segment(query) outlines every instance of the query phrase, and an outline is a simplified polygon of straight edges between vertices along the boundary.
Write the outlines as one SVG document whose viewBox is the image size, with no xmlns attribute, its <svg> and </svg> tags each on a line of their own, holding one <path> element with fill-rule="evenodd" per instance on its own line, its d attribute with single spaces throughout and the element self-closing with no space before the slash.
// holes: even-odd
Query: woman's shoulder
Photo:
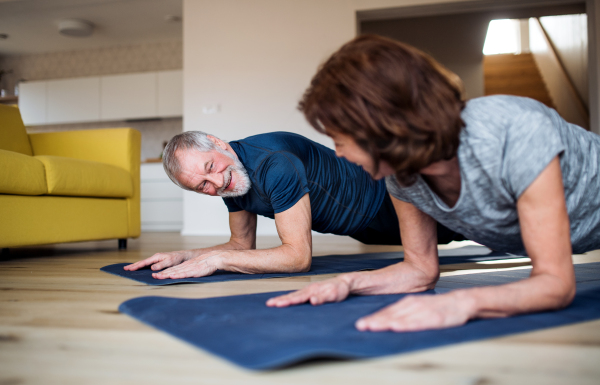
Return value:
<svg viewBox="0 0 600 385">
<path fill-rule="evenodd" d="M 466 123 L 473 122 L 484 121 L 491 125 L 495 125 L 516 120 L 543 115 L 552 115 L 554 111 L 542 103 L 531 98 L 509 95 L 492 95 L 472 99 L 467 102 L 464 110 L 462 116 Z"/>
<path fill-rule="evenodd" d="M 538 124 L 542 122 L 546 122 L 555 121 L 557 117 L 555 111 L 535 100 L 529 98 L 507 95 L 493 95 L 472 99 L 468 101 L 462 115 L 465 126 L 463 136 L 467 136 L 473 139 L 482 138 L 493 138 L 502 139 L 508 134 L 514 131 L 520 132 L 524 128 L 528 127 L 532 124 Z"/>
</svg>

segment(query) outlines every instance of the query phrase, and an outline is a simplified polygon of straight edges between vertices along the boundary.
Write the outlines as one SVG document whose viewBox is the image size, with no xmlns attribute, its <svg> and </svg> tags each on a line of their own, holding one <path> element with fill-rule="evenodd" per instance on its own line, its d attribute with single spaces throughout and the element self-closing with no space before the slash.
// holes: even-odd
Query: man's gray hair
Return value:
<svg viewBox="0 0 600 385">
<path fill-rule="evenodd" d="M 206 133 L 199 131 L 188 131 L 177 135 L 170 139 L 163 152 L 162 161 L 164 169 L 167 175 L 175 184 L 183 189 L 191 191 L 191 189 L 181 184 L 177 178 L 181 171 L 181 164 L 176 154 L 179 150 L 185 151 L 190 150 L 195 150 L 201 152 L 208 152 L 219 148 L 217 146 L 213 141 L 208 138 Z"/>
</svg>

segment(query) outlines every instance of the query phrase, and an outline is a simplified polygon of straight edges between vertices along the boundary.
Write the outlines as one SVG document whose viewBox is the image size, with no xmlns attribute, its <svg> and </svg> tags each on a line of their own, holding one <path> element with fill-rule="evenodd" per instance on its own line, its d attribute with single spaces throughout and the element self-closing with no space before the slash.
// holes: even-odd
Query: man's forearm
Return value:
<svg viewBox="0 0 600 385">
<path fill-rule="evenodd" d="M 245 245 L 241 243 L 230 240 L 226 243 L 213 246 L 207 248 L 203 248 L 187 250 L 188 254 L 184 260 L 188 260 L 214 251 L 224 250 L 245 250 Z"/>
<path fill-rule="evenodd" d="M 290 245 L 285 244 L 271 249 L 251 250 L 235 250 L 231 249 L 219 254 L 219 269 L 235 272 L 250 274 L 282 272 L 290 273 L 297 272 L 305 272 L 310 269 L 311 259 L 311 249 L 306 247 L 295 248 Z"/>
</svg>

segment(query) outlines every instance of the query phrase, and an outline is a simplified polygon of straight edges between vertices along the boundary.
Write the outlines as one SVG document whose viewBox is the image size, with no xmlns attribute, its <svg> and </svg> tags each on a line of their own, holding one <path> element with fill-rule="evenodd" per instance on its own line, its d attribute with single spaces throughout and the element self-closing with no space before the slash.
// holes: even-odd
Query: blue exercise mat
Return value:
<svg viewBox="0 0 600 385">
<path fill-rule="evenodd" d="M 217 271 L 213 275 L 199 278 L 167 279 L 156 279 L 151 276 L 156 272 L 148 268 L 135 271 L 127 271 L 122 268 L 130 263 L 121 263 L 109 265 L 101 268 L 102 271 L 150 285 L 159 286 L 182 283 L 202 283 L 274 278 L 328 274 L 379 269 L 402 261 L 403 252 L 387 252 L 385 253 L 373 253 L 346 255 L 335 255 L 313 258 L 310 272 L 296 273 L 246 274 L 223 271 Z M 492 252 L 482 255 L 455 255 L 440 258 L 440 264 L 452 264 L 516 258 L 516 256 L 504 253 Z"/>
<path fill-rule="evenodd" d="M 405 295 L 353 296 L 343 302 L 314 306 L 307 304 L 285 308 L 270 308 L 265 305 L 267 299 L 286 292 L 277 292 L 203 299 L 185 299 L 158 297 L 142 297 L 129 300 L 120 305 L 119 310 L 147 324 L 246 368 L 260 370 L 280 368 L 311 359 L 328 358 L 345 359 L 375 357 L 501 336 L 586 321 L 600 318 L 600 262 L 575 266 L 578 285 L 577 294 L 572 304 L 564 310 L 531 314 L 499 319 L 474 320 L 461 327 L 439 330 L 403 333 L 383 332 L 360 332 L 353 327 L 356 319 L 374 312 L 400 299 Z M 461 288 L 508 283 L 527 277 L 530 269 L 472 274 L 441 278 L 437 288 L 427 293 L 442 293 Z"/>
</svg>

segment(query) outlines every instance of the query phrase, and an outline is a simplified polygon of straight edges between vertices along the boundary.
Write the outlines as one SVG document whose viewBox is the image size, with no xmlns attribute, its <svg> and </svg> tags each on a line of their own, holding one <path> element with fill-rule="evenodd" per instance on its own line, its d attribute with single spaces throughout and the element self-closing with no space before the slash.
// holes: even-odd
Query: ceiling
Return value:
<svg viewBox="0 0 600 385">
<path fill-rule="evenodd" d="M 182 17 L 182 0 L 0 0 L 0 33 L 9 35 L 8 39 L 0 39 L 0 56 L 41 53 L 96 48 L 120 45 L 178 39 L 182 39 L 182 22 L 166 20 L 168 15 Z M 58 32 L 58 20 L 72 18 L 88 20 L 95 25 L 94 33 L 89 38 L 61 36 Z"/>
</svg>

